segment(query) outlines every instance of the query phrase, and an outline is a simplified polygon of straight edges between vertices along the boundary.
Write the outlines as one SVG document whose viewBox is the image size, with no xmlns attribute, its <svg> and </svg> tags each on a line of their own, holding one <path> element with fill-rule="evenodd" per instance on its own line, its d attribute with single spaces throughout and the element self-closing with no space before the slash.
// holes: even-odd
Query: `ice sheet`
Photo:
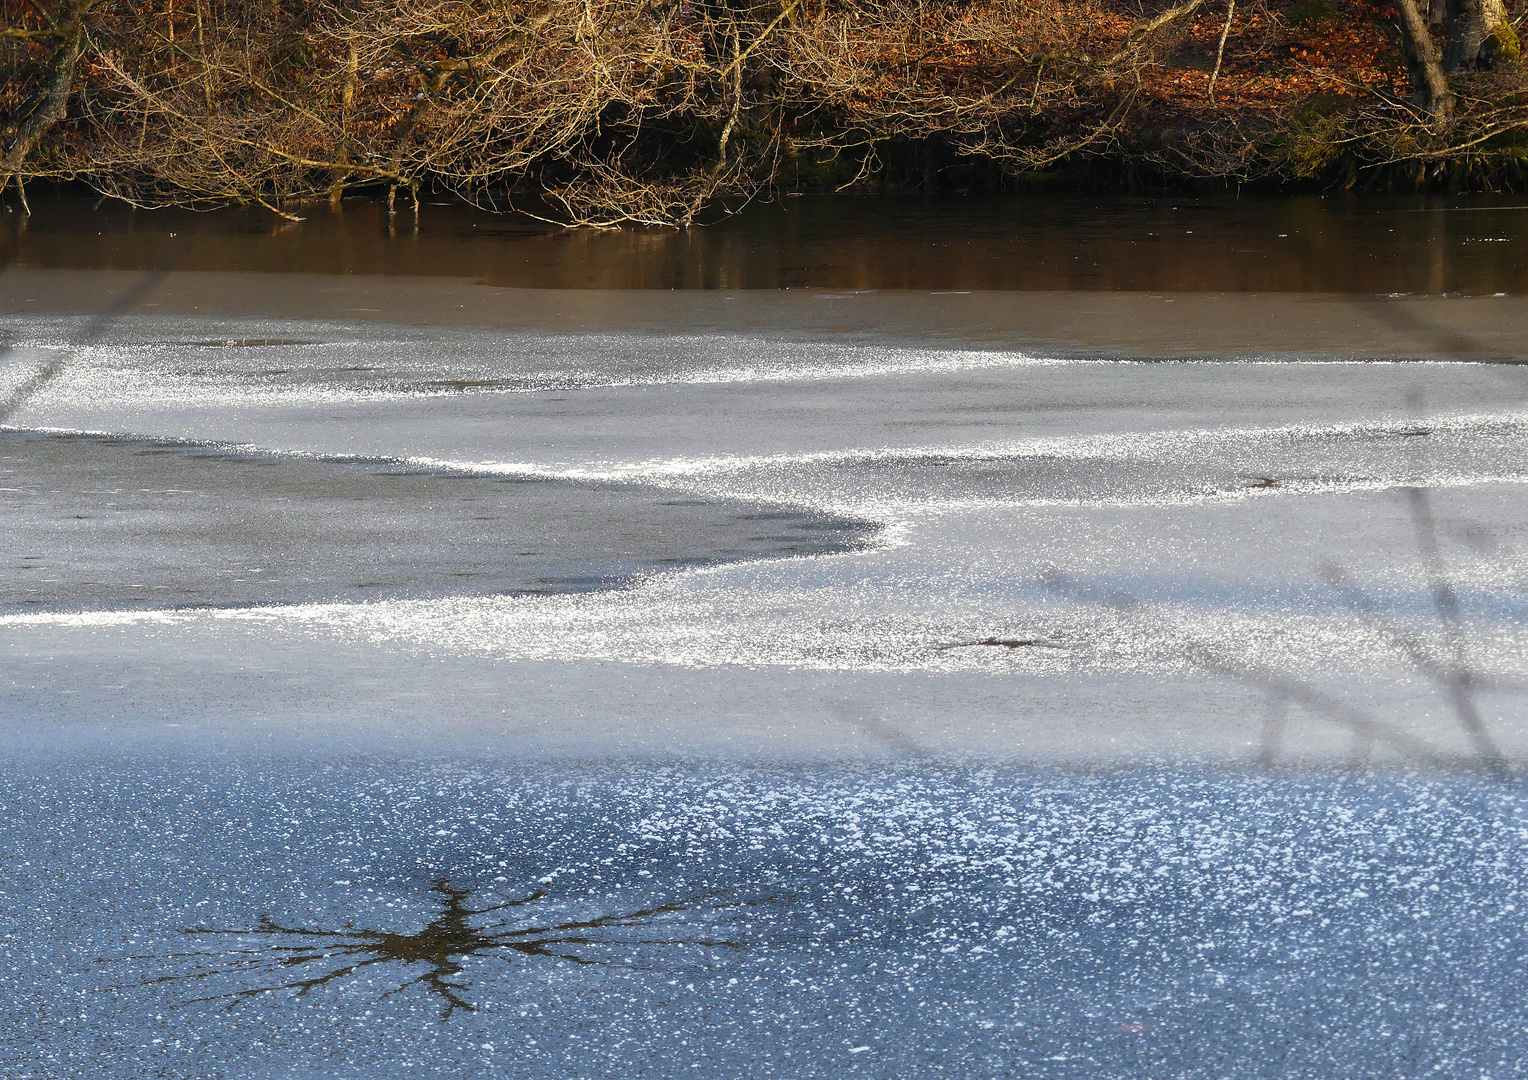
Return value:
<svg viewBox="0 0 1528 1080">
<path fill-rule="evenodd" d="M 474 766 L 402 760 L 261 762 L 245 758 L 186 765 L 127 760 L 0 773 L 0 838 L 8 857 L 0 1065 L 10 1077 L 322 1078 L 731 1076 L 842 1077 L 972 1076 L 1262 1078 L 1520 1075 L 1528 823 L 1521 791 L 1465 779 L 1163 771 L 985 770 L 932 765 L 801 769 Z"/>
<path fill-rule="evenodd" d="M 260 484 L 229 491 L 196 520 L 261 522 L 216 538 L 197 526 L 159 528 L 151 544 L 161 578 L 178 563 L 195 603 L 244 606 L 201 613 L 119 595 L 57 592 L 47 613 L 3 615 L 12 730 L 32 743 L 60 716 L 66 730 L 178 739 L 163 723 L 302 740 L 312 730 L 426 739 L 471 729 L 505 752 L 602 755 L 634 747 L 765 759 L 902 746 L 1056 760 L 1174 755 L 1343 757 L 1357 751 L 1430 760 L 1524 748 L 1526 550 L 1520 497 L 1528 470 L 1522 370 L 1478 363 L 1099 362 L 1001 350 L 747 334 L 580 333 L 139 315 L 115 324 L 12 422 L 23 428 L 214 444 L 227 460 L 259 459 Z M 514 518 L 526 542 L 463 521 L 473 503 L 439 492 L 492 489 L 497 478 L 538 493 Z M 417 488 L 401 526 L 396 500 L 346 495 L 346 455 L 383 462 Z M 46 316 L 15 323 L 11 378 L 69 342 L 79 320 Z M 110 489 L 171 491 L 199 458 L 182 449 L 136 457 Z M 70 488 L 59 483 L 12 534 L 15 545 L 42 548 Z M 216 582 L 265 547 L 299 589 Z M 608 563 L 613 549 L 732 564 L 651 574 Z M 1485 711 L 1489 744 L 1461 724 L 1448 671 L 1466 671 Z M 569 596 L 481 596 L 534 583 L 621 581 L 635 587 Z M 109 456 L 117 443 L 12 434 L 31 447 Z M 290 502 L 317 469 L 333 472 L 331 502 Z M 451 702 L 450 719 L 418 715 L 418 694 Z M 1457 601 L 1458 618 L 1439 608 L 1440 579 Z M 692 688 L 696 708 L 673 699 L 674 679 Z M 627 544 L 596 543 L 621 520 Z M 768 693 L 749 688 L 751 673 L 768 670 Z M 743 526 L 731 542 L 705 522 Z M 84 581 L 101 558 L 74 560 Z"/>
<path fill-rule="evenodd" d="M 1071 1077 L 1513 1076 L 1521 1072 L 1524 808 L 1528 665 L 1528 370 L 1488 364 L 1109 360 L 897 333 L 464 327 L 164 315 L 123 320 L 86 350 L 70 347 L 78 319 L 11 317 L 10 385 L 52 356 L 69 362 L 3 431 L 6 606 L 0 613 L 0 847 L 6 854 L 0 1067 L 17 1078 L 530 1076 Z"/>
</svg>

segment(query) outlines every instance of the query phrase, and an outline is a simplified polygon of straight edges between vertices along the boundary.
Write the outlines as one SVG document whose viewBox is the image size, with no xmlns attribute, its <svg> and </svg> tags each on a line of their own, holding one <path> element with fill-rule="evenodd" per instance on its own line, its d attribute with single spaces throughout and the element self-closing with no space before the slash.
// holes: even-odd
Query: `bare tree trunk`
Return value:
<svg viewBox="0 0 1528 1080">
<path fill-rule="evenodd" d="M 100 0 L 67 0 L 55 24 L 59 44 L 50 61 L 50 73 L 34 107 L 14 122 L 5 133 L 7 141 L 0 150 L 0 189 L 4 188 L 11 177 L 24 175 L 24 161 L 49 130 L 66 116 L 79 58 L 85 46 L 88 16 Z"/>
<path fill-rule="evenodd" d="M 341 106 L 341 129 L 344 136 L 349 137 L 351 120 L 358 80 L 359 55 L 356 38 L 352 32 L 347 42 L 347 56 Z"/>
<path fill-rule="evenodd" d="M 1407 61 L 1416 98 L 1423 109 L 1437 119 L 1445 121 L 1450 118 L 1453 104 L 1438 49 L 1432 38 L 1427 20 L 1415 0 L 1397 0 L 1406 47 Z"/>
<path fill-rule="evenodd" d="M 1222 67 L 1225 48 L 1234 17 L 1236 0 L 1228 0 L 1228 5 L 1226 21 L 1220 38 L 1214 68 L 1209 79 L 1207 98 L 1211 104 L 1215 104 L 1215 85 Z"/>
<path fill-rule="evenodd" d="M 203 22 L 202 5 L 202 0 L 196 0 L 196 29 L 198 49 L 201 55 L 202 81 L 207 112 L 209 116 L 215 111 L 214 95 L 212 85 L 210 69 L 208 62 Z"/>
<path fill-rule="evenodd" d="M 342 144 L 340 148 L 340 155 L 347 160 L 351 157 L 350 130 L 358 79 L 358 48 L 354 30 L 348 38 L 344 82 L 342 92 L 340 124 Z M 336 169 L 333 174 L 334 181 L 329 194 L 330 206 L 338 206 L 343 194 L 344 182 L 349 174 L 344 170 Z"/>
<path fill-rule="evenodd" d="M 1447 26 L 1448 30 L 1443 59 L 1444 71 L 1472 70 L 1487 68 L 1500 61 L 1517 62 L 1520 58 L 1520 45 L 1507 14 L 1503 0 L 1448 0 Z"/>
</svg>

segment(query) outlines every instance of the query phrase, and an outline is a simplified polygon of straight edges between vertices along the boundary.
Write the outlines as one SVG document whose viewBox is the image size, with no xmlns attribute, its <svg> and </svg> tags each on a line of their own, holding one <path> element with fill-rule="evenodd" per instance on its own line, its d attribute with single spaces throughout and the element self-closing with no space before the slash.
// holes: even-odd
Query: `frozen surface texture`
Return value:
<svg viewBox="0 0 1528 1080">
<path fill-rule="evenodd" d="M 0 438 L 6 471 L 5 720 L 20 744 L 109 746 L 141 741 L 458 745 L 528 755 L 687 754 L 770 760 L 927 751 L 1049 761 L 1197 757 L 1479 761 L 1528 751 L 1519 688 L 1528 682 L 1528 538 L 1522 509 L 1528 454 L 1523 368 L 1428 362 L 1095 361 L 850 334 L 716 331 L 714 302 L 672 333 L 401 326 L 367 322 L 129 315 L 77 356 L 78 316 L 13 317 L 12 379 L 52 356 L 74 358 Z"/>
<path fill-rule="evenodd" d="M 874 528 L 865 522 L 729 500 L 678 499 L 625 483 L 592 483 L 426 467 L 384 459 L 274 455 L 237 447 L 166 440 L 8 432 L 0 434 L 0 513 L 6 513 L 20 566 L 0 587 L 0 611 L 234 606 L 383 597 L 555 593 L 619 586 L 658 569 L 759 557 L 812 554 L 864 546 Z"/>
<path fill-rule="evenodd" d="M 729 770 L 703 767 L 484 768 L 378 762 L 67 766 L 0 777 L 8 892 L 0 1065 L 9 1077 L 323 1078 L 728 1076 L 1267 1077 L 1521 1077 L 1528 812 L 1520 789 L 1445 779 L 1127 771 L 1096 773 L 918 767 Z"/>
<path fill-rule="evenodd" d="M 70 361 L 0 432 L 0 732 L 6 743 L 0 1071 L 19 1078 L 548 1076 L 1520 1077 L 1526 844 L 1521 772 L 1528 749 L 1528 369 L 1502 364 L 1264 358 L 1120 361 L 923 336 L 717 326 L 704 320 L 663 332 L 592 326 L 433 327 L 354 321 L 138 314 L 81 350 L 77 316 L 10 315 L 9 386 L 52 357 Z"/>
</svg>

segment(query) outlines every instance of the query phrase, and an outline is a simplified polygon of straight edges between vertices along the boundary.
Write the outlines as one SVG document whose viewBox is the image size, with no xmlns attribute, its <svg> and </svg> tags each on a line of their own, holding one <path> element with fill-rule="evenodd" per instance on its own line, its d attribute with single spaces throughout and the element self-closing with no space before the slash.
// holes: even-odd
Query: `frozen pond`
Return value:
<svg viewBox="0 0 1528 1080">
<path fill-rule="evenodd" d="M 12 379 L 60 355 L 73 358 L 0 436 L 4 464 L 6 717 L 18 745 L 282 745 L 492 750 L 522 756 L 697 755 L 768 761 L 908 752 L 969 753 L 1028 761 L 1309 759 L 1476 764 L 1527 750 L 1519 690 L 1528 680 L 1528 559 L 1522 495 L 1528 464 L 1522 367 L 1420 360 L 1103 360 L 881 335 L 717 330 L 733 299 L 694 293 L 692 325 L 674 332 L 433 327 L 374 321 L 129 314 L 75 356 L 80 317 L 14 316 Z M 803 295 L 796 304 L 810 318 L 824 301 Z"/>
<path fill-rule="evenodd" d="M 1445 779 L 1127 771 L 1099 773 L 951 768 L 725 769 L 627 766 L 539 769 L 382 761 L 138 763 L 9 771 L 0 782 L 9 901 L 0 989 L 8 1004 L 0 1057 L 7 1076 L 408 1078 L 432 1076 L 997 1076 L 1352 1077 L 1521 1075 L 1528 810 L 1521 788 Z"/>
<path fill-rule="evenodd" d="M 317 310 L 246 312 L 281 285 L 262 274 L 181 276 L 82 346 L 91 280 L 106 297 L 122 277 L 21 271 L 5 301 L 6 391 L 56 360 L 63 366 L 0 430 L 0 737 L 4 737 L 4 1072 L 15 1077 L 838 1076 L 1523 1076 L 1524 757 L 1528 757 L 1528 368 L 1447 356 L 1511 359 L 1522 301 L 1229 300 L 1140 297 L 1065 310 L 1066 327 L 1029 325 L 1041 302 L 918 294 L 657 294 L 636 300 L 460 284 L 409 285 L 445 315 L 427 320 L 375 282 L 340 282 Z"/>
</svg>

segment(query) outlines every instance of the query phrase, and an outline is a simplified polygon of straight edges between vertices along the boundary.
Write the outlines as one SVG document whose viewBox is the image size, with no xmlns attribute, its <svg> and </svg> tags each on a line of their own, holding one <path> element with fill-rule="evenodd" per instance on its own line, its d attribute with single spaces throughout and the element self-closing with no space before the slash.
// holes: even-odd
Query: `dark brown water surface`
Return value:
<svg viewBox="0 0 1528 1080">
<path fill-rule="evenodd" d="M 408 210 L 390 219 L 381 205 L 367 201 L 307 207 L 305 221 L 287 222 L 262 209 L 144 211 L 77 198 L 34 199 L 31 218 L 12 209 L 0 216 L 0 243 L 14 264 L 42 268 L 143 269 L 174 255 L 176 269 L 454 276 L 515 288 L 1094 290 L 1483 294 L 1528 292 L 1528 200 L 1521 197 L 1125 197 L 1018 195 L 999 198 L 943 198 L 835 195 L 794 198 L 756 206 L 710 227 L 688 229 L 558 230 L 527 218 L 492 214 L 459 205 L 425 204 L 417 220 Z"/>
</svg>

